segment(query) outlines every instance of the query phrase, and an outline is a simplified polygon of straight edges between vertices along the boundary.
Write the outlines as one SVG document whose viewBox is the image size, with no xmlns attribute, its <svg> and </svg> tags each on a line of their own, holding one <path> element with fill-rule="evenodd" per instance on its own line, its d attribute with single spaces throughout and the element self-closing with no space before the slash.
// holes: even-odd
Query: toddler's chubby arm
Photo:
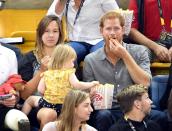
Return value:
<svg viewBox="0 0 172 131">
<path fill-rule="evenodd" d="M 44 78 L 42 77 L 38 85 L 38 92 L 42 94 L 40 95 L 43 95 L 45 91 L 46 87 L 45 85 Z"/>
<path fill-rule="evenodd" d="M 71 84 L 74 88 L 83 90 L 92 88 L 100 84 L 99 83 L 98 81 L 86 82 L 79 81 L 76 76 L 75 73 L 72 73 L 69 78 L 69 80 Z"/>
</svg>

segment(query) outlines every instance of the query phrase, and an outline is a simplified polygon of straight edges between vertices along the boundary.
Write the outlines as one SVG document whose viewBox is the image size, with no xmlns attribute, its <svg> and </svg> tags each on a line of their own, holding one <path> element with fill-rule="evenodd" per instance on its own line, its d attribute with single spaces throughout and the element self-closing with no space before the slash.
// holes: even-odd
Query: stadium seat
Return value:
<svg viewBox="0 0 172 131">
<path fill-rule="evenodd" d="M 168 75 L 156 75 L 158 76 L 154 76 L 152 79 L 152 80 L 149 90 L 150 97 L 153 102 L 153 106 L 152 104 L 153 109 L 161 110 L 160 105 L 160 100 L 161 100 L 163 95 L 164 95 L 166 88 L 168 79 Z"/>
<path fill-rule="evenodd" d="M 158 62 L 155 62 L 151 63 L 151 71 L 153 76 L 158 75 L 168 75 L 169 73 L 169 68 L 171 64 L 172 63 L 164 63 Z"/>
<path fill-rule="evenodd" d="M 37 26 L 40 21 L 45 15 L 47 11 L 47 9 L 5 9 L 1 11 L 0 12 L 0 18 L 3 18 L 1 19 L 0 20 L 0 37 L 6 38 L 11 37 L 20 37 L 24 38 L 24 44 L 17 45 L 15 45 L 21 49 L 22 53 L 25 53 L 35 48 L 35 42 L 36 30 Z"/>
</svg>

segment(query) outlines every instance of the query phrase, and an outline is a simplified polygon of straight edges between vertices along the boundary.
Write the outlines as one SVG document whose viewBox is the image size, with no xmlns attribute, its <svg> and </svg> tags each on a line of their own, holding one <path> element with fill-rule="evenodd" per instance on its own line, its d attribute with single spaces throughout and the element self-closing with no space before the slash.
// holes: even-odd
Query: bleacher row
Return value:
<svg viewBox="0 0 172 131">
<path fill-rule="evenodd" d="M 42 17 L 45 15 L 46 15 L 47 10 L 46 9 L 22 10 L 10 9 L 7 9 L 0 11 L 0 18 L 4 18 L 2 19 L 0 19 L 0 36 L 3 37 L 22 37 L 24 40 L 25 41 L 21 44 L 14 45 L 21 49 L 22 53 L 25 53 L 33 49 L 34 49 L 35 46 L 36 30 L 37 25 Z M 160 63 L 156 62 L 151 64 L 151 70 L 154 77 L 151 86 L 152 87 L 150 93 L 151 91 L 151 97 L 155 103 L 156 106 L 159 110 L 159 103 L 158 103 L 162 96 L 165 90 L 165 88 L 164 88 L 166 84 L 168 76 L 168 71 L 170 64 L 171 63 Z M 65 24 L 64 21 L 62 21 L 63 25 Z M 160 76 L 154 76 L 156 75 L 162 75 Z M 81 66 L 83 64 L 82 62 Z M 161 84 L 156 84 L 159 83 Z"/>
<path fill-rule="evenodd" d="M 25 53 L 33 49 L 34 49 L 35 45 L 36 28 L 41 18 L 45 15 L 47 11 L 46 9 L 32 10 L 22 10 L 10 9 L 7 9 L 0 11 L 0 18 L 4 18 L 2 19 L 0 19 L 0 36 L 3 37 L 21 37 L 24 39 L 24 43 L 22 44 L 17 44 L 16 46 L 20 48 L 23 53 Z M 157 75 L 159 74 L 164 75 L 168 74 L 168 70 L 170 65 L 170 63 L 161 63 L 155 62 L 157 63 L 152 63 L 151 66 L 152 73 L 153 75 Z M 64 22 L 63 20 L 63 24 L 64 26 Z M 9 17 L 6 17 L 7 16 Z"/>
</svg>

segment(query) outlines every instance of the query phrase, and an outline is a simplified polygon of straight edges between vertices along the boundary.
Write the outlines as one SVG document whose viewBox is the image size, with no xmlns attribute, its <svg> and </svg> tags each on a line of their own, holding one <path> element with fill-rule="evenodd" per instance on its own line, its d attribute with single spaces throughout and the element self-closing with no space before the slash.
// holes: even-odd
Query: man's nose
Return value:
<svg viewBox="0 0 172 131">
<path fill-rule="evenodd" d="M 112 35 L 116 34 L 115 30 L 113 28 L 110 32 L 111 36 Z"/>
<path fill-rule="evenodd" d="M 89 111 L 92 112 L 93 112 L 93 109 L 90 104 Z"/>
<path fill-rule="evenodd" d="M 150 104 L 154 103 L 153 102 L 150 98 L 149 101 L 150 99 Z"/>
</svg>

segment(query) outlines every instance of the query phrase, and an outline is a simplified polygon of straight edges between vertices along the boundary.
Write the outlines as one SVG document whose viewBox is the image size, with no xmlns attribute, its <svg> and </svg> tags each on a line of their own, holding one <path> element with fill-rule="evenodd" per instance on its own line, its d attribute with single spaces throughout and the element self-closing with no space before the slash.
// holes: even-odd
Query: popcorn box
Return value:
<svg viewBox="0 0 172 131">
<path fill-rule="evenodd" d="M 93 105 L 95 110 L 104 109 L 111 109 L 112 107 L 113 94 L 114 90 L 114 85 L 110 84 L 107 84 L 98 86 L 95 88 L 96 92 L 96 93 L 93 99 Z"/>
<path fill-rule="evenodd" d="M 124 24 L 125 30 L 125 34 L 128 35 L 130 33 L 132 21 L 133 21 L 133 12 L 134 11 L 130 10 L 117 9 L 113 11 L 120 13 L 124 18 L 125 20 L 125 26 Z"/>
</svg>

